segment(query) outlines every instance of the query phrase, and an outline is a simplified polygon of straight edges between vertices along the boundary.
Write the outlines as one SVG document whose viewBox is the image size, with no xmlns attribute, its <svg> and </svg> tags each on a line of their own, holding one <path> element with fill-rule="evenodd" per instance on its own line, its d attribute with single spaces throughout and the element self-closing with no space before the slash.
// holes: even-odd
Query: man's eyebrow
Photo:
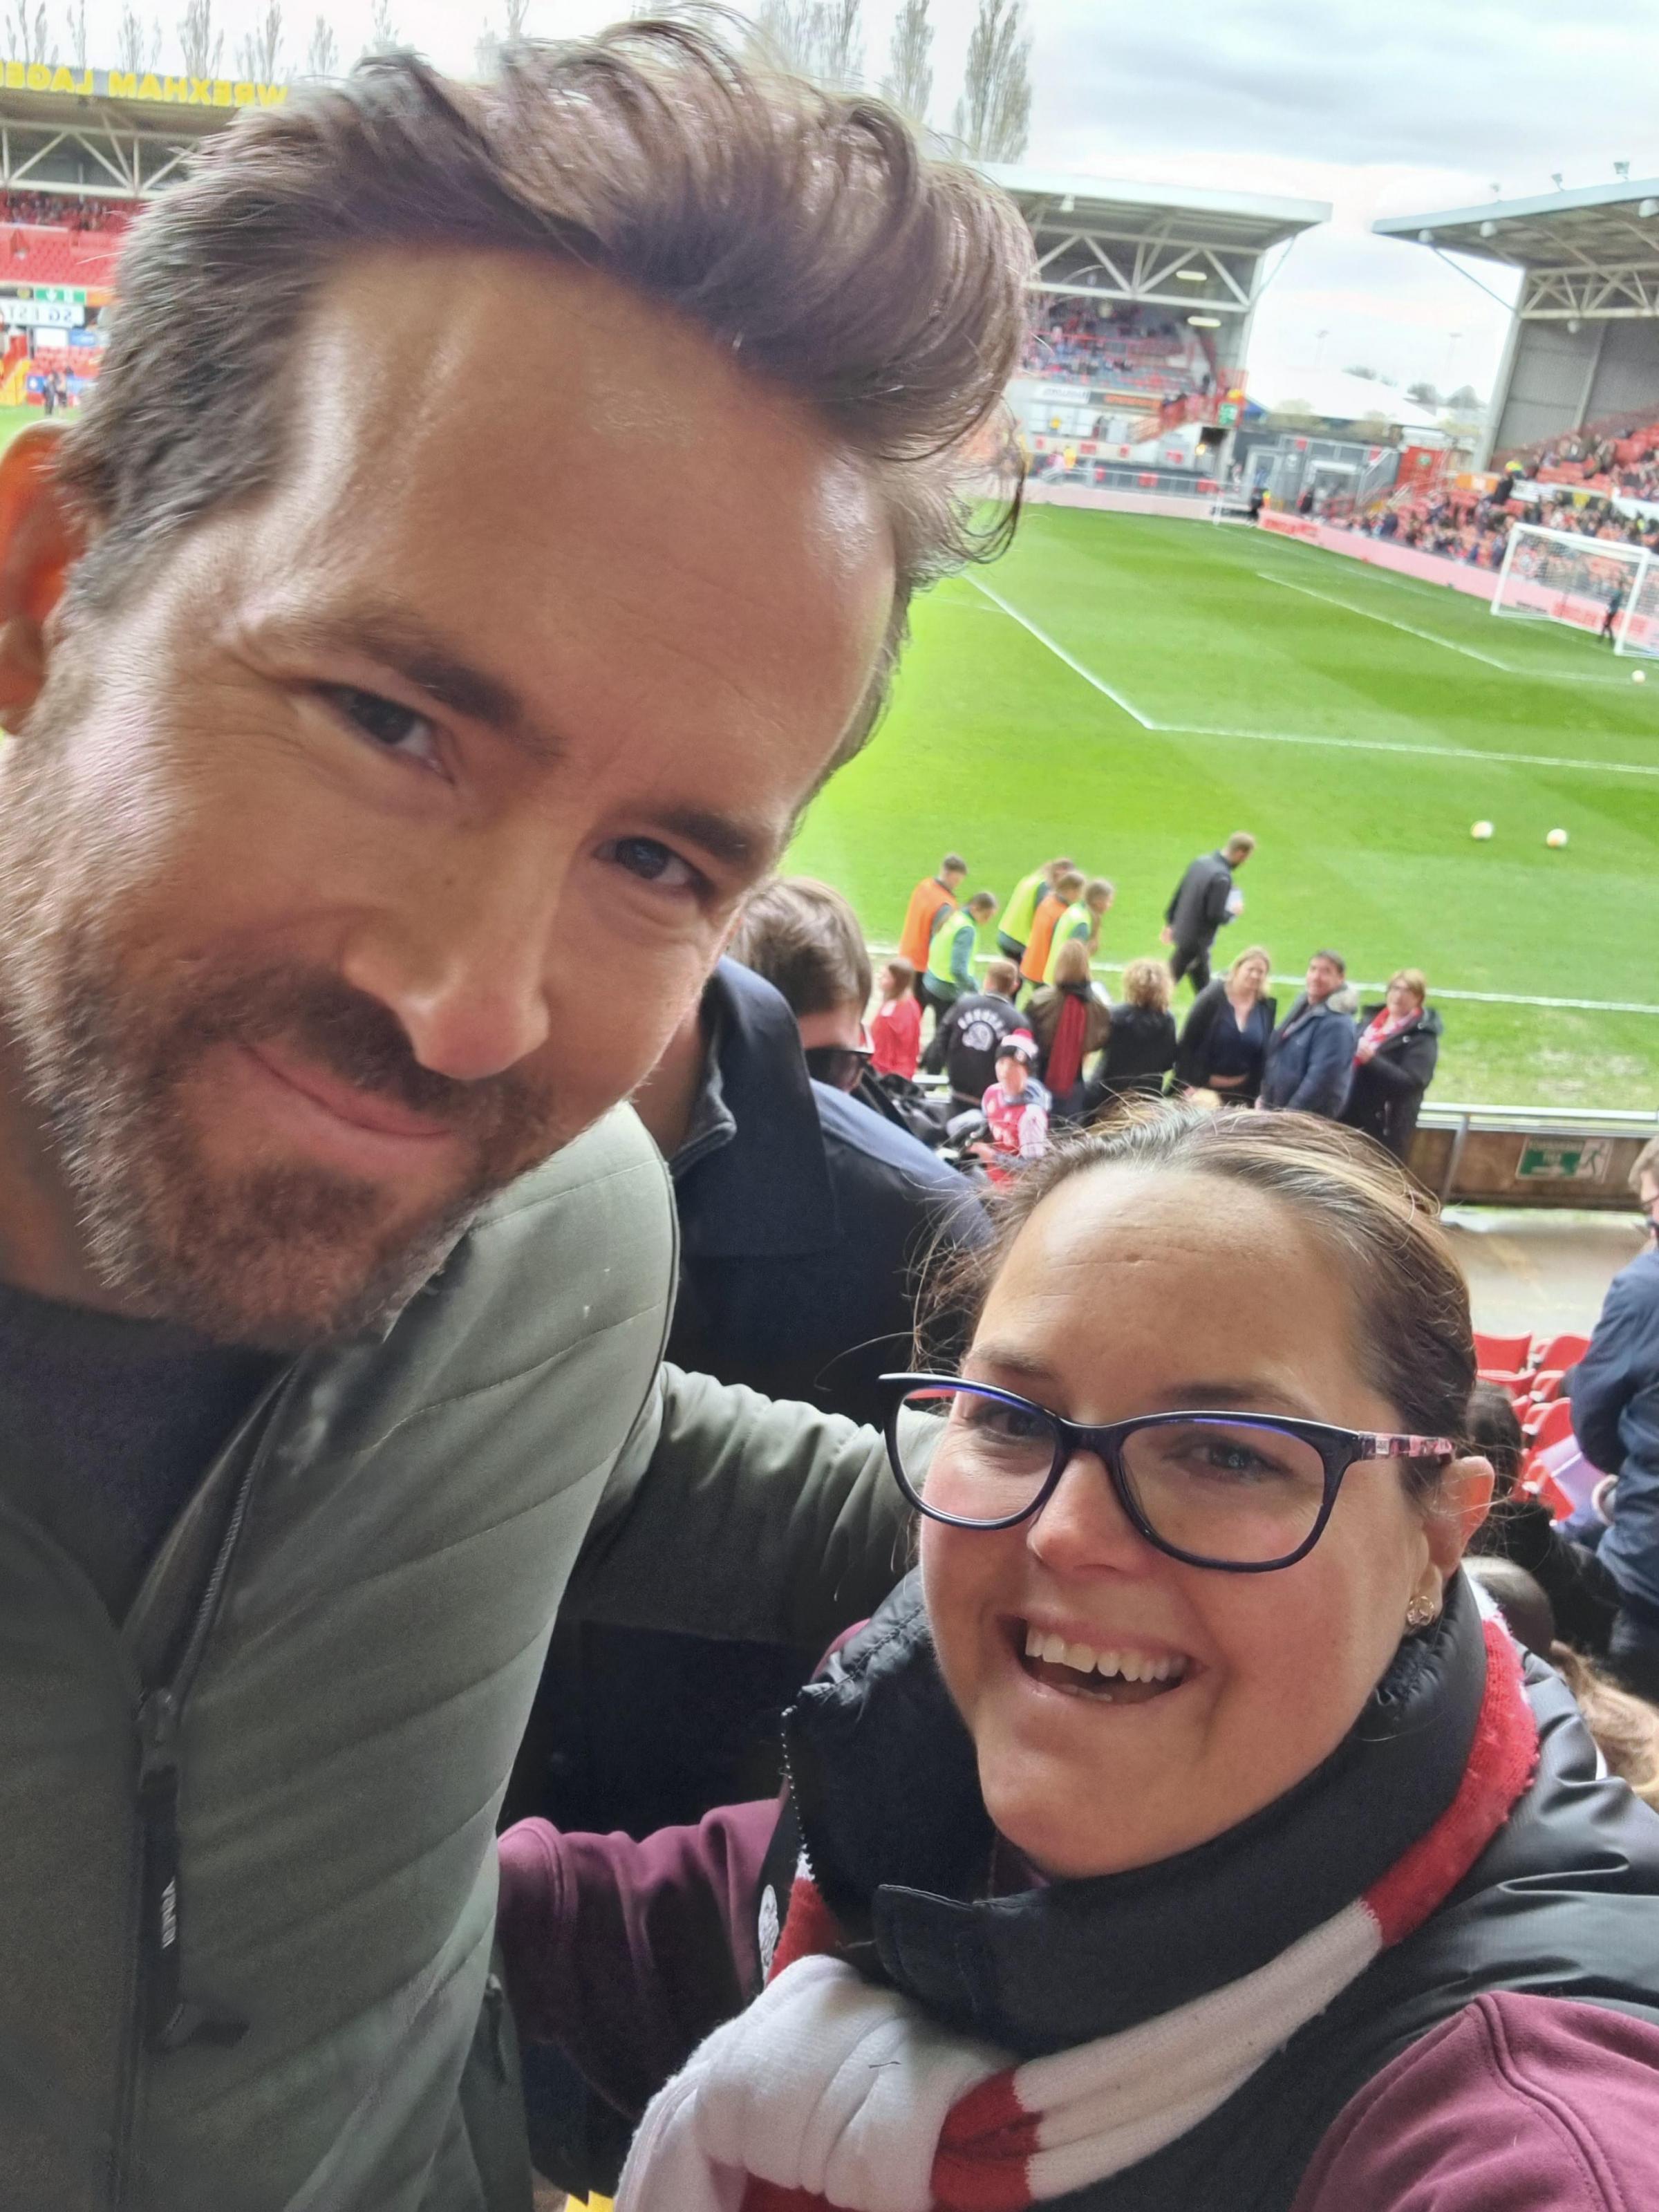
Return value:
<svg viewBox="0 0 1659 2212">
<path fill-rule="evenodd" d="M 739 872 L 766 865 L 774 858 L 782 840 L 777 831 L 769 825 L 698 808 L 668 805 L 651 807 L 648 813 L 654 827 L 669 836 L 696 845 L 710 857 Z"/>
<path fill-rule="evenodd" d="M 502 678 L 471 663 L 441 634 L 398 613 L 368 608 L 327 616 L 299 616 L 273 623 L 273 629 L 287 642 L 320 651 L 355 653 L 380 663 L 445 708 L 495 730 L 544 758 L 557 754 L 556 740 L 537 728 L 520 694 Z"/>
</svg>

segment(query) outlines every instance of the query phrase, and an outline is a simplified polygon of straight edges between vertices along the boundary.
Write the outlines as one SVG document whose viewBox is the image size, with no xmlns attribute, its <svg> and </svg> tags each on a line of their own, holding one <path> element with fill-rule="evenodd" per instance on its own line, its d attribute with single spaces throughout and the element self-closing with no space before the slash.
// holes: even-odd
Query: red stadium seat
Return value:
<svg viewBox="0 0 1659 2212">
<path fill-rule="evenodd" d="M 1562 1440 L 1571 1433 L 1571 1409 L 1570 1401 L 1558 1398 L 1544 1407 L 1523 1424 L 1523 1429 L 1534 1449 L 1540 1449 Z"/>
<path fill-rule="evenodd" d="M 1565 1370 L 1577 1364 L 1589 1350 L 1589 1338 L 1577 1334 L 1565 1334 L 1555 1336 L 1544 1345 L 1534 1364 L 1539 1370 Z"/>
<path fill-rule="evenodd" d="M 1483 1370 L 1491 1370 L 1504 1375 L 1520 1374 L 1531 1367 L 1532 1337 L 1530 1334 L 1510 1337 L 1491 1335 L 1476 1331 L 1474 1340 L 1478 1366 Z"/>
</svg>

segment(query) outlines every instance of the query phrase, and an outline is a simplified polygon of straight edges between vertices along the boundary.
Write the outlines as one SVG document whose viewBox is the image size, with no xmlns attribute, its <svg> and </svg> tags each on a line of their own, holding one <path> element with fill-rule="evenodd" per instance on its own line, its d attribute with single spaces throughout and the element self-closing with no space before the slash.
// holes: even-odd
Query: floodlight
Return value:
<svg viewBox="0 0 1659 2212">
<path fill-rule="evenodd" d="M 1060 213 L 1070 215 L 1075 212 L 1075 196 L 1068 191 L 1062 198 L 1060 204 Z"/>
<path fill-rule="evenodd" d="M 1639 204 L 1637 211 L 1639 218 L 1646 220 L 1659 213 L 1659 198 L 1646 198 Z"/>
<path fill-rule="evenodd" d="M 1498 225 L 1491 220 L 1486 220 L 1480 224 L 1480 235 L 1484 239 L 1489 239 L 1497 234 Z"/>
<path fill-rule="evenodd" d="M 1207 282 L 1207 272 L 1200 269 L 1182 268 L 1173 272 L 1179 281 L 1202 283 Z"/>
<path fill-rule="evenodd" d="M 1201 314 L 1191 314 L 1187 319 L 1189 325 L 1199 328 L 1217 329 L 1221 326 L 1220 319 L 1214 316 Z"/>
</svg>

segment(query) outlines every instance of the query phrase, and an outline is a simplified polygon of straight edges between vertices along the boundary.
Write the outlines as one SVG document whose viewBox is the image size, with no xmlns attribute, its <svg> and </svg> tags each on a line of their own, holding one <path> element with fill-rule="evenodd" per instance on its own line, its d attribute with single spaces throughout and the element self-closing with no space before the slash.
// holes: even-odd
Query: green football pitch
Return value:
<svg viewBox="0 0 1659 2212">
<path fill-rule="evenodd" d="M 844 888 L 876 944 L 894 943 L 911 885 L 952 847 L 970 861 L 969 883 L 1006 895 L 1018 876 L 1058 851 L 1114 879 L 1119 893 L 1102 936 L 1103 964 L 1158 951 L 1164 907 L 1184 864 L 1237 829 L 1254 832 L 1259 848 L 1239 879 L 1248 908 L 1217 949 L 1264 943 L 1281 978 L 1298 975 L 1314 947 L 1334 945 L 1364 986 L 1406 964 L 1424 968 L 1447 1028 L 1434 1095 L 1443 1101 L 1649 1108 L 1659 1103 L 1659 665 L 1643 685 L 1607 645 L 1550 623 L 1494 619 L 1482 601 L 1248 527 L 1042 507 L 1028 513 L 1012 554 L 991 569 L 947 581 L 921 603 L 890 714 L 864 755 L 835 779 L 807 817 L 788 864 Z M 1489 843 L 1470 839 L 1477 819 L 1495 824 Z M 1570 835 L 1563 851 L 1545 847 L 1556 827 Z"/>
</svg>

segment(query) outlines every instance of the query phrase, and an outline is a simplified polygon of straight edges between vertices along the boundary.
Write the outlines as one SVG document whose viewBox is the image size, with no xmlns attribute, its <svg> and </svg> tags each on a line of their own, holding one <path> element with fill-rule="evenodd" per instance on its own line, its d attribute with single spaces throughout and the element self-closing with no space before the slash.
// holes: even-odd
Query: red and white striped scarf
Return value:
<svg viewBox="0 0 1659 2212">
<path fill-rule="evenodd" d="M 870 1984 L 835 1954 L 839 1932 L 811 1881 L 799 1876 L 769 1986 L 751 2008 L 709 2038 L 648 2108 L 623 2175 L 617 2212 L 1021 2212 L 1109 2179 L 1176 2140 L 1220 2106 L 1294 2033 L 1325 2008 L 1385 1948 L 1419 1928 L 1474 1865 L 1532 1778 L 1539 1749 L 1514 1648 L 1501 1626 L 1487 1624 L 1486 1691 L 1463 1780 L 1448 1809 L 1370 1890 L 1256 1970 L 1167 2013 L 1068 2051 L 1025 2062 L 939 2026 L 903 1995 Z"/>
</svg>

